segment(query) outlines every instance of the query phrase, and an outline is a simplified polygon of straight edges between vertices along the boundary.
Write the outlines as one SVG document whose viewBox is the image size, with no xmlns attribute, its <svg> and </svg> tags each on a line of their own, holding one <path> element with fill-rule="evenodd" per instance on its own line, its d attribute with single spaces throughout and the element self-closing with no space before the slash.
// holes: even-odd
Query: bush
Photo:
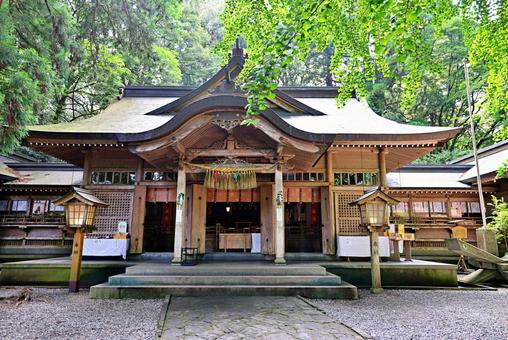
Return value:
<svg viewBox="0 0 508 340">
<path fill-rule="evenodd" d="M 491 215 L 492 219 L 488 226 L 496 232 L 496 236 L 498 243 L 504 242 L 506 248 L 508 251 L 508 203 L 502 198 L 498 198 L 492 195 L 492 203 L 490 204 L 494 208 Z"/>
</svg>

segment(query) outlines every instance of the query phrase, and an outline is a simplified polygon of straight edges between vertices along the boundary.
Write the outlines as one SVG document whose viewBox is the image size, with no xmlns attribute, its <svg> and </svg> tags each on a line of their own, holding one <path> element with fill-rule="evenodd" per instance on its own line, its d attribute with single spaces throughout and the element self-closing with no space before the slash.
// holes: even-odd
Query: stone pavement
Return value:
<svg viewBox="0 0 508 340">
<path fill-rule="evenodd" d="M 172 297 L 163 327 L 162 339 L 271 339 L 275 340 L 294 339 L 363 339 L 359 334 L 341 324 L 297 297 L 250 297 L 232 296 L 226 297 L 221 296 L 217 297 Z"/>
</svg>

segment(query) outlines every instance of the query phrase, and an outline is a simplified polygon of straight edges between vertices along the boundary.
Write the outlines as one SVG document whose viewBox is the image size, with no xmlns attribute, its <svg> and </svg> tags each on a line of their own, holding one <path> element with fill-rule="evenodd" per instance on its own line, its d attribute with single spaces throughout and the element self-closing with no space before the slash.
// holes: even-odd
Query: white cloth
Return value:
<svg viewBox="0 0 508 340">
<path fill-rule="evenodd" d="M 337 236 L 337 256 L 352 257 L 370 257 L 370 236 Z M 389 257 L 390 253 L 389 238 L 386 236 L 379 236 L 379 257 Z M 399 242 L 400 253 L 402 251 L 402 243 L 404 242 Z"/>
<path fill-rule="evenodd" d="M 122 256 L 125 260 L 127 256 L 127 251 L 129 247 L 129 239 L 84 239 L 83 250 L 83 256 Z"/>
<path fill-rule="evenodd" d="M 261 234 L 259 233 L 252 233 L 251 236 L 251 253 L 261 253 Z"/>
</svg>

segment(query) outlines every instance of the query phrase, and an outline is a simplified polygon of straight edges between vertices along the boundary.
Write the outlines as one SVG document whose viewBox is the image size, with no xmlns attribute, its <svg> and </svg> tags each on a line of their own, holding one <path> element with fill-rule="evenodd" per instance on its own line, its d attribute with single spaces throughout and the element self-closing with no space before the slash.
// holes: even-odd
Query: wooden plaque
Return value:
<svg viewBox="0 0 508 340">
<path fill-rule="evenodd" d="M 406 233 L 402 235 L 403 240 L 406 241 L 414 241 L 415 239 L 415 234 L 413 233 Z"/>
<path fill-rule="evenodd" d="M 466 227 L 461 226 L 457 226 L 452 228 L 451 227 L 452 233 L 452 238 L 463 239 L 467 239 L 468 232 Z"/>
</svg>

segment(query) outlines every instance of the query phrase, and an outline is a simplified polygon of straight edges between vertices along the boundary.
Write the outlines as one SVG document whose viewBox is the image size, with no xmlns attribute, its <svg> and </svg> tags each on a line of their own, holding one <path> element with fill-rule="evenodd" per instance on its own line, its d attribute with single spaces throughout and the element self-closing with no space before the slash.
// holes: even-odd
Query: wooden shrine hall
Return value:
<svg viewBox="0 0 508 340">
<path fill-rule="evenodd" d="M 427 127 L 400 124 L 377 115 L 363 102 L 351 98 L 341 109 L 337 108 L 335 100 L 337 89 L 325 87 L 281 87 L 275 91 L 275 98 L 268 99 L 255 127 L 241 125 L 245 113 L 246 95 L 235 81 L 245 61 L 243 50 L 235 48 L 228 64 L 198 88 L 177 87 L 126 86 L 122 88 L 120 96 L 96 117 L 72 122 L 31 127 L 25 142 L 28 146 L 83 168 L 83 185 L 109 206 L 98 210 L 96 229 L 89 238 L 109 238 L 115 233 L 119 222 L 127 222 L 130 239 L 130 253 L 157 252 L 173 252 L 173 262 L 180 262 L 181 248 L 196 248 L 199 254 L 210 252 L 259 252 L 278 263 L 285 263 L 285 252 L 313 252 L 336 255 L 337 236 L 366 234 L 359 224 L 359 212 L 348 204 L 368 190 L 379 186 L 388 190 L 386 174 L 408 164 L 454 137 L 459 130 L 455 128 Z"/>
</svg>

